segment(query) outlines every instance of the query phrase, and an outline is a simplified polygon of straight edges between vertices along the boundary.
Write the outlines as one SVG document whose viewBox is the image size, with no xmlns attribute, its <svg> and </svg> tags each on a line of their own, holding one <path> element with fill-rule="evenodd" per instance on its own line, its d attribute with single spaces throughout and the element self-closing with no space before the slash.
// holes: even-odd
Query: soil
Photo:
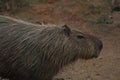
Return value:
<svg viewBox="0 0 120 80">
<path fill-rule="evenodd" d="M 82 32 L 94 35 L 103 41 L 103 49 L 99 57 L 94 59 L 87 60 L 83 60 L 81 59 L 72 64 L 66 66 L 54 77 L 57 78 L 67 80 L 120 80 L 120 12 L 116 12 L 110 13 L 110 4 L 107 3 L 107 2 L 100 0 L 70 0 L 72 1 L 66 0 L 57 0 L 59 1 L 53 0 L 53 2 L 45 3 L 40 3 L 33 6 L 30 9 L 23 11 L 16 12 L 11 14 L 12 13 L 4 13 L 4 15 L 7 15 L 25 20 L 35 23 L 40 24 L 66 24 L 70 26 L 70 27 L 78 30 Z"/>
</svg>

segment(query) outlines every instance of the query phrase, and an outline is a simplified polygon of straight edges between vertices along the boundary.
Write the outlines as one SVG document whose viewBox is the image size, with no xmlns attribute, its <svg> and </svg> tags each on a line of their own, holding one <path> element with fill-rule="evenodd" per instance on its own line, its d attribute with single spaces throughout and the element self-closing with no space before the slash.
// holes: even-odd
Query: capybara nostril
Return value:
<svg viewBox="0 0 120 80">
<path fill-rule="evenodd" d="M 100 51 L 103 47 L 103 43 L 99 40 L 97 42 L 98 48 Z"/>
<path fill-rule="evenodd" d="M 99 49 L 101 50 L 103 48 L 103 44 L 101 43 L 100 42 Z"/>
</svg>

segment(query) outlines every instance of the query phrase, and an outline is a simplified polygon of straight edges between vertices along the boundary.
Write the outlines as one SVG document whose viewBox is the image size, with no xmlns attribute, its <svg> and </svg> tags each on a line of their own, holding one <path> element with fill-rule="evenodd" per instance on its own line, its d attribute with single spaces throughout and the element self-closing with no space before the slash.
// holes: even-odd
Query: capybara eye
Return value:
<svg viewBox="0 0 120 80">
<path fill-rule="evenodd" d="M 79 35 L 77 37 L 78 39 L 82 39 L 86 37 Z"/>
</svg>

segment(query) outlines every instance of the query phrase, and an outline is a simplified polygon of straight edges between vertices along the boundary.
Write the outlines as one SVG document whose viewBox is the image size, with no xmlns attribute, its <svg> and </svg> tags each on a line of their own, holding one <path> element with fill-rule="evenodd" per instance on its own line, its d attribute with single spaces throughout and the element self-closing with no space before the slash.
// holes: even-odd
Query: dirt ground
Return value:
<svg viewBox="0 0 120 80">
<path fill-rule="evenodd" d="M 21 18 L 21 19 L 40 24 L 66 24 L 73 28 L 85 33 L 91 34 L 96 36 L 103 41 L 103 49 L 99 57 L 95 59 L 87 60 L 81 60 L 81 59 L 72 64 L 68 65 L 61 70 L 55 77 L 56 78 L 64 78 L 64 80 L 120 80 L 120 12 L 115 12 L 111 14 L 109 4 L 106 4 L 104 1 L 100 0 L 75 0 L 77 1 L 73 0 L 69 1 L 70 0 L 62 0 L 48 4 L 38 4 L 32 7 L 32 9 L 12 14 L 6 14 L 4 15 L 9 15 L 17 18 Z"/>
</svg>

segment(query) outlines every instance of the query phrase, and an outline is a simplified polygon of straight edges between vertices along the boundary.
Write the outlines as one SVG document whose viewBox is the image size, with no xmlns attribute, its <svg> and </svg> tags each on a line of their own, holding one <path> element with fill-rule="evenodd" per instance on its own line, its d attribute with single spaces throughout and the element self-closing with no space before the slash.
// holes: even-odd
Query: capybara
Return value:
<svg viewBox="0 0 120 80">
<path fill-rule="evenodd" d="M 9 17 L 5 16 L 0 16 L 0 76 L 7 78 L 9 78 L 11 80 L 52 80 L 52 79 L 59 71 L 62 67 L 73 62 L 78 59 L 89 59 L 98 57 L 98 55 L 99 55 L 103 45 L 101 41 L 97 38 L 93 36 L 86 34 L 80 32 L 73 29 L 71 29 L 66 25 L 39 25 L 26 22 Z"/>
</svg>

